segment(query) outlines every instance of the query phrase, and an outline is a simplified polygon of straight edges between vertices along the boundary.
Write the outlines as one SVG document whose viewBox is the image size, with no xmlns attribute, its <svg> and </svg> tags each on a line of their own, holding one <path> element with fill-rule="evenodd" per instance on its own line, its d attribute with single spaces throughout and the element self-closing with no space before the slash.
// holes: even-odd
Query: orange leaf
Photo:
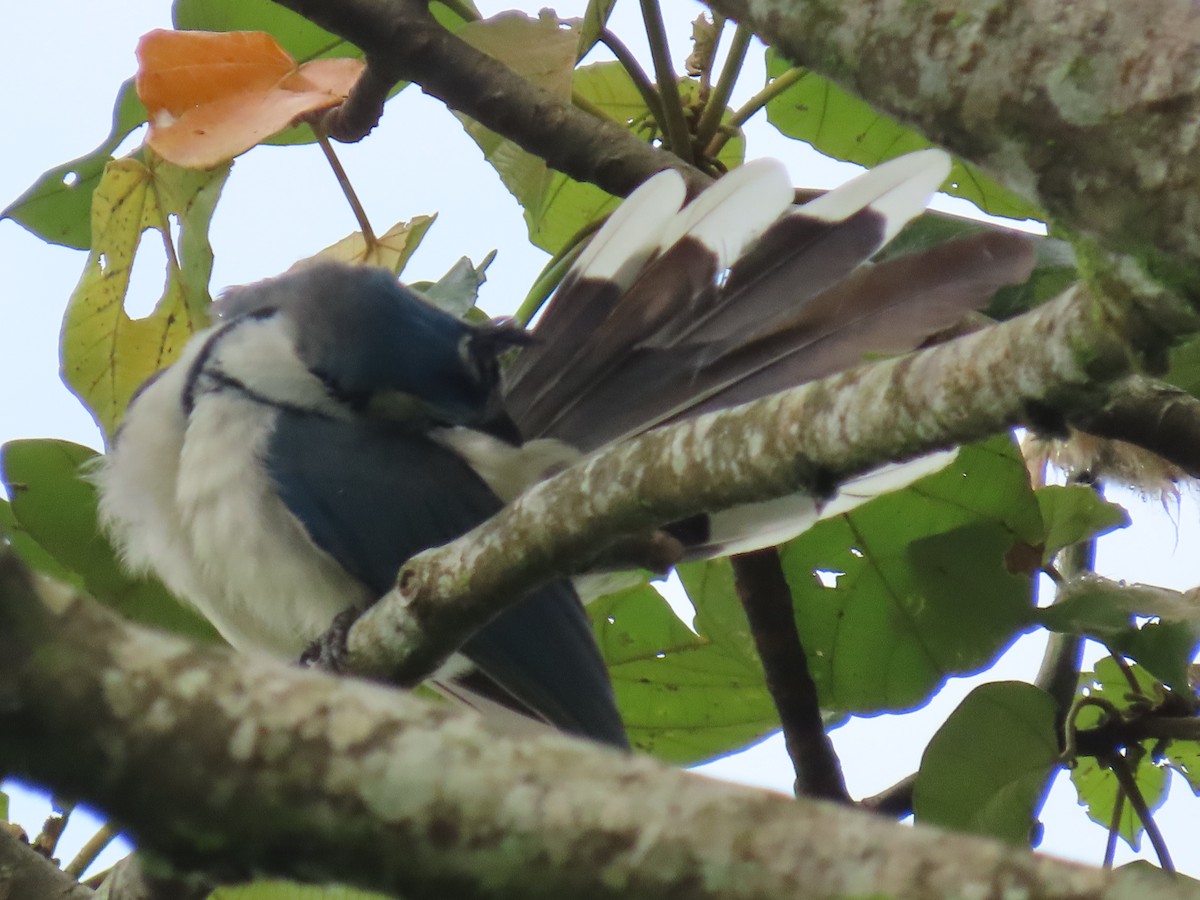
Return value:
<svg viewBox="0 0 1200 900">
<path fill-rule="evenodd" d="M 232 158 L 292 124 L 298 117 L 342 103 L 365 65 L 361 60 L 345 58 L 313 60 L 301 66 L 268 34 L 260 32 L 212 32 L 155 30 L 144 36 L 138 44 L 137 90 L 150 115 L 149 145 L 170 163 L 191 168 L 208 168 Z"/>
</svg>

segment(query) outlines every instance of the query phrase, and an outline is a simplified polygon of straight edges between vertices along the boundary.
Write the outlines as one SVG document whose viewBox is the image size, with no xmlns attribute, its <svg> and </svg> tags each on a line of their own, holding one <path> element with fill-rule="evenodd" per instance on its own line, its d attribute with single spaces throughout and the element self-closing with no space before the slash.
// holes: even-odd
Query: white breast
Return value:
<svg viewBox="0 0 1200 900">
<path fill-rule="evenodd" d="M 181 359 L 143 392 L 130 409 L 114 448 L 98 465 L 94 477 L 101 490 L 101 520 L 133 569 L 154 571 L 174 593 L 196 606 L 232 645 L 293 660 L 325 629 L 340 610 L 372 600 L 365 588 L 318 548 L 275 494 L 263 466 L 264 453 L 275 424 L 274 409 L 231 390 L 199 395 L 190 418 L 184 415 L 181 398 L 189 367 L 204 339 L 198 336 Z M 266 360 L 282 381 L 288 359 Z M 227 348 L 233 357 L 240 351 L 240 341 Z M 263 344 L 259 339 L 256 350 L 261 361 Z"/>
</svg>

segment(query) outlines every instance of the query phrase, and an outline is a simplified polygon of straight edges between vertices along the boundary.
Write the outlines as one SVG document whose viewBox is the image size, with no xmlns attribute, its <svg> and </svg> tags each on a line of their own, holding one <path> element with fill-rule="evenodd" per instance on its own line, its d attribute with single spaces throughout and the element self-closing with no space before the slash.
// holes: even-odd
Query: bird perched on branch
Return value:
<svg viewBox="0 0 1200 900">
<path fill-rule="evenodd" d="M 617 210 L 578 259 L 531 335 L 509 323 L 469 324 L 437 309 L 383 271 L 327 263 L 233 290 L 224 298 L 221 322 L 194 336 L 179 360 L 140 390 L 98 472 L 102 520 L 132 567 L 150 570 L 208 617 L 231 644 L 294 659 L 347 607 L 364 608 L 389 590 L 403 562 L 423 549 L 450 541 L 491 516 L 532 481 L 605 444 L 665 423 L 745 401 L 855 365 L 874 355 L 906 352 L 986 303 L 998 287 L 1026 279 L 1033 261 L 1029 243 L 1013 235 L 989 231 L 875 265 L 869 259 L 924 207 L 949 170 L 945 153 L 927 150 L 894 160 L 801 207 L 781 166 L 765 161 L 738 168 L 686 206 L 683 179 L 668 170 L 648 180 Z M 518 708 L 559 728 L 621 747 L 627 743 L 607 674 L 579 599 L 567 580 L 540 588 L 471 637 L 435 679 L 448 691 L 480 703 Z M 699 517 L 679 532 L 691 556 L 710 555 L 777 543 L 811 524 L 817 506 L 805 496 Z M 515 346 L 521 351 L 504 373 L 500 356 Z"/>
</svg>

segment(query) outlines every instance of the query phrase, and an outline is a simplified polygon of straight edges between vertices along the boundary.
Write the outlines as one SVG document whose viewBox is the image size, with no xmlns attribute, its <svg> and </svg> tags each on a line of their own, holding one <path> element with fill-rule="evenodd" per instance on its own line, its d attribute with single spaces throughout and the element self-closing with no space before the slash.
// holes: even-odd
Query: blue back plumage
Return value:
<svg viewBox="0 0 1200 900">
<path fill-rule="evenodd" d="M 303 524 L 313 541 L 380 596 L 392 587 L 401 564 L 421 550 L 452 540 L 500 510 L 502 503 L 460 457 L 416 430 L 393 422 L 347 422 L 284 409 L 279 418 L 267 450 L 266 466 L 282 500 Z M 605 669 L 581 604 L 568 582 L 557 582 L 540 589 L 499 616 L 466 643 L 462 652 L 513 696 L 560 728 L 622 747 L 628 745 Z"/>
</svg>

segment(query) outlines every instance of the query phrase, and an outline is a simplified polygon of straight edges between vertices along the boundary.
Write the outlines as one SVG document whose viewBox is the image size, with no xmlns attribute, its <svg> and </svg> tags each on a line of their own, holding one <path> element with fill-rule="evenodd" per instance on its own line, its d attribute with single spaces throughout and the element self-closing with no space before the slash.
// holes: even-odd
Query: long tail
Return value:
<svg viewBox="0 0 1200 900">
<path fill-rule="evenodd" d="M 1026 280 L 1035 261 L 1031 240 L 1015 234 L 987 231 L 872 265 L 870 259 L 912 219 L 920 214 L 949 171 L 949 158 L 939 150 L 928 150 L 897 158 L 802 206 L 791 205 L 793 191 L 780 165 L 769 161 L 750 163 L 731 173 L 680 210 L 684 189 L 677 173 L 661 172 L 632 194 L 596 237 L 551 301 L 535 331 L 539 342 L 523 350 L 506 383 L 506 408 L 525 438 L 556 438 L 585 452 L 663 423 L 747 401 L 841 371 L 878 356 L 907 353 L 987 304 L 998 288 Z"/>
</svg>

